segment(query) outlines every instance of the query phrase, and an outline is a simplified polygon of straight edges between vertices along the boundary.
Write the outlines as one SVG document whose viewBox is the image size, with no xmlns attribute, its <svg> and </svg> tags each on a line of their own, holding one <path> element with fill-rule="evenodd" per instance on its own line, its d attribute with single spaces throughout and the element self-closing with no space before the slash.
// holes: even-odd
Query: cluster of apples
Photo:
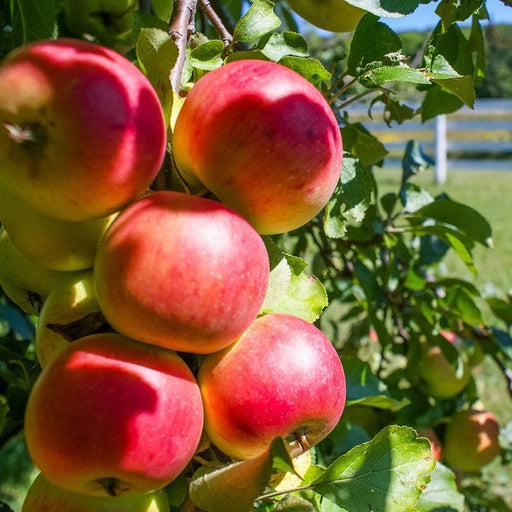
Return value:
<svg viewBox="0 0 512 512">
<path fill-rule="evenodd" d="M 305 224 L 325 206 L 340 177 L 343 145 L 335 117 L 320 92 L 298 74 L 278 64 L 261 61 L 240 61 L 225 65 L 199 79 L 186 98 L 171 136 L 154 88 L 139 69 L 119 53 L 89 42 L 64 38 L 34 43 L 14 50 L 0 65 L 0 259 L 0 283 L 6 294 L 24 310 L 38 316 L 36 351 L 43 370 L 32 389 L 26 409 L 25 433 L 28 449 L 41 474 L 24 505 L 24 511 L 65 510 L 72 495 L 83 501 L 150 494 L 166 486 L 188 467 L 205 438 L 233 460 L 248 459 L 264 453 L 276 437 L 282 437 L 294 457 L 322 440 L 339 421 L 345 404 L 345 379 L 340 356 L 325 335 L 312 324 L 296 316 L 279 313 L 260 314 L 269 281 L 269 257 L 261 235 L 280 233 Z M 151 189 L 169 146 L 182 177 L 209 190 L 211 198 L 170 190 Z M 53 495 L 51 507 L 43 497 Z"/>
</svg>

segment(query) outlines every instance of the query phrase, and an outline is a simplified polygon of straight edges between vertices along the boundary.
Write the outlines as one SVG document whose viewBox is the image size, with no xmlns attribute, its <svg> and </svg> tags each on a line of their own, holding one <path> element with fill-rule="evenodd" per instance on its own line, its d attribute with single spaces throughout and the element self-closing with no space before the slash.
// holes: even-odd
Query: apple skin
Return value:
<svg viewBox="0 0 512 512">
<path fill-rule="evenodd" d="M 101 311 L 95 295 L 92 269 L 62 277 L 55 285 L 46 299 L 41 309 L 35 333 L 35 348 L 37 357 L 41 367 L 46 368 L 55 358 L 62 351 L 72 342 L 85 336 L 110 329 Z"/>
<path fill-rule="evenodd" d="M 3 225 L 0 229 L 0 285 L 7 297 L 26 313 L 38 316 L 46 299 L 58 281 L 73 272 L 58 271 L 46 268 L 30 259 L 17 249 L 10 239 Z"/>
<path fill-rule="evenodd" d="M 463 471 L 477 471 L 494 460 L 501 452 L 499 441 L 500 428 L 495 416 L 491 411 L 470 409 L 458 411 L 452 416 L 446 426 L 444 437 L 444 457 L 447 464 Z"/>
<path fill-rule="evenodd" d="M 105 216 L 115 212 L 145 192 L 159 171 L 166 150 L 166 128 L 162 109 L 154 88 L 138 68 L 117 52 L 89 42 L 75 39 L 62 38 L 29 44 L 14 50 L 3 60 L 0 71 L 0 180 L 8 190 L 48 216 L 73 221 Z"/>
<path fill-rule="evenodd" d="M 199 388 L 190 369 L 176 353 L 157 347 L 127 339 L 116 333 L 106 333 L 87 336 L 71 344 L 40 374 L 29 396 L 25 417 L 25 434 L 28 450 L 34 463 L 51 483 L 68 491 L 97 496 L 111 496 L 146 493 L 162 488 L 178 476 L 191 460 L 200 440 L 203 424 L 203 410 Z"/>
<path fill-rule="evenodd" d="M 131 496 L 107 497 L 94 497 L 67 491 L 51 484 L 40 472 L 28 490 L 22 506 L 21 512 L 168 512 L 170 508 L 169 500 L 165 491 L 159 491 Z"/>
<path fill-rule="evenodd" d="M 130 31 L 134 22 L 133 12 L 138 6 L 138 0 L 64 0 L 63 5 L 66 24 L 69 29 L 78 34 L 87 34 L 95 36 L 102 42 L 109 42 L 114 41 L 117 37 Z"/>
<path fill-rule="evenodd" d="M 0 221 L 8 233 L 9 237 L 19 250 L 32 260 L 48 268 L 65 271 L 77 271 L 92 268 L 98 243 L 117 213 L 104 217 L 82 221 L 67 221 L 47 216 L 31 207 L 19 197 L 7 191 L 5 187 L 0 184 Z"/>
<path fill-rule="evenodd" d="M 239 60 L 222 66 L 206 74 L 197 81 L 187 96 L 177 118 L 172 140 L 173 154 L 178 168 L 186 180 L 198 180 L 218 197 L 220 201 L 241 214 L 262 234 L 274 234 L 290 231 L 308 222 L 326 205 L 338 182 L 342 165 L 342 140 L 337 121 L 327 101 L 315 87 L 295 71 L 275 63 L 261 60 Z"/>
<path fill-rule="evenodd" d="M 442 461 L 443 455 L 443 449 L 441 441 L 435 429 L 430 427 L 425 427 L 421 428 L 416 428 L 418 436 L 424 437 L 428 439 L 430 443 L 431 447 L 432 454 L 436 461 Z"/>
<path fill-rule="evenodd" d="M 263 303 L 269 278 L 269 261 L 264 242 L 249 223 L 238 214 L 215 201 L 179 192 L 161 191 L 149 194 L 126 208 L 113 223 L 99 245 L 94 270 L 95 287 L 99 304 L 108 322 L 118 331 L 132 338 L 178 351 L 197 353 L 207 353 L 219 350 L 236 340 L 256 317 Z"/>
<path fill-rule="evenodd" d="M 418 369 L 419 387 L 427 394 L 437 399 L 448 399 L 453 397 L 460 393 L 468 384 L 471 378 L 471 367 L 467 358 L 463 352 L 461 352 L 461 358 L 462 370 L 459 374 L 454 367 L 449 363 L 440 346 L 431 344 L 426 341 L 421 343 L 422 356 Z"/>
<path fill-rule="evenodd" d="M 366 10 L 359 8 L 348 3 L 343 0 L 317 0 L 313 2 L 310 0 L 288 0 L 288 3 L 294 11 L 306 20 L 317 27 L 328 31 L 337 32 L 350 32 L 355 30 L 359 21 L 367 12 Z"/>
<path fill-rule="evenodd" d="M 312 324 L 290 314 L 270 313 L 257 319 L 234 344 L 220 352 L 205 356 L 198 373 L 198 382 L 201 389 L 205 413 L 205 429 L 213 444 L 233 459 L 248 459 L 258 456 L 268 448 L 275 437 L 282 437 L 287 445 L 290 455 L 296 457 L 319 442 L 330 433 L 339 421 L 343 411 L 346 397 L 346 381 L 341 361 L 332 343 Z"/>
</svg>

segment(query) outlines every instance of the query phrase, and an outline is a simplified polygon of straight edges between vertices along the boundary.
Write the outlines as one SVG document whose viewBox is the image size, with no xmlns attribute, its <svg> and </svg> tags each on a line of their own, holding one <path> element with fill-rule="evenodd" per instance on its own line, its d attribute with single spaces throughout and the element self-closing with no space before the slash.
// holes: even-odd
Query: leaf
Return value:
<svg viewBox="0 0 512 512">
<path fill-rule="evenodd" d="M 441 114 L 446 114 L 454 112 L 461 108 L 464 103 L 461 99 L 444 89 L 440 85 L 436 84 L 429 89 L 424 97 L 420 110 L 422 122 L 425 122 L 436 117 Z"/>
<path fill-rule="evenodd" d="M 367 168 L 361 165 L 357 159 L 345 154 L 343 164 L 340 181 L 326 207 L 324 215 L 324 230 L 327 236 L 334 238 L 340 238 L 344 236 L 346 232 L 346 225 L 350 222 L 360 222 L 364 219 L 365 213 L 371 203 L 375 188 L 373 176 Z"/>
<path fill-rule="evenodd" d="M 304 77 L 316 87 L 320 87 L 323 81 L 330 80 L 331 75 L 318 60 L 310 57 L 302 57 L 291 55 L 287 55 L 279 60 L 279 63 L 295 71 Z"/>
<path fill-rule="evenodd" d="M 286 31 L 281 33 L 274 33 L 264 41 L 260 41 L 260 47 L 263 54 L 269 59 L 275 62 L 286 56 L 308 57 L 308 52 L 307 43 L 301 35 L 295 32 Z"/>
<path fill-rule="evenodd" d="M 417 8 L 420 3 L 425 3 L 421 0 L 345 0 L 350 4 L 366 10 L 376 15 L 391 18 L 399 18 L 413 12 Z"/>
<path fill-rule="evenodd" d="M 194 68 L 207 71 L 215 69 L 219 67 L 223 64 L 222 54 L 224 49 L 224 44 L 219 40 L 212 40 L 203 43 L 192 49 L 190 56 L 190 65 Z"/>
<path fill-rule="evenodd" d="M 241 42 L 250 42 L 261 37 L 270 32 L 278 28 L 281 24 L 281 20 L 274 12 L 274 3 L 268 0 L 255 0 L 245 15 L 236 23 L 233 35 L 233 40 Z"/>
<path fill-rule="evenodd" d="M 141 68 L 155 89 L 162 105 L 167 127 L 169 124 L 173 103 L 173 93 L 169 77 L 171 70 L 175 63 L 178 53 L 177 47 L 169 34 L 162 30 L 155 28 L 143 28 L 140 32 L 136 46 L 137 59 Z"/>
<path fill-rule="evenodd" d="M 283 466 L 285 448 L 282 440 L 279 438 L 274 441 L 269 449 L 261 455 L 255 458 L 238 462 L 204 474 L 195 476 L 190 483 L 189 492 L 191 500 L 199 507 L 210 512 L 249 512 L 253 510 L 253 503 L 263 491 L 271 476 L 275 457 L 279 460 L 278 465 Z M 284 465 L 293 471 L 293 466 L 288 456 L 288 462 Z"/>
<path fill-rule="evenodd" d="M 493 312 L 497 317 L 503 321 L 508 325 L 512 325 L 512 306 L 509 302 L 504 300 L 497 297 L 489 297 L 485 300 Z"/>
<path fill-rule="evenodd" d="M 431 481 L 422 493 L 416 506 L 418 512 L 464 512 L 464 495 L 459 492 L 457 486 L 454 473 L 448 468 L 438 461 L 432 474 Z"/>
<path fill-rule="evenodd" d="M 14 45 L 17 46 L 30 42 L 42 39 L 53 38 L 57 36 L 57 5 L 56 0 L 15 0 L 11 2 L 11 15 Z"/>
<path fill-rule="evenodd" d="M 426 205 L 434 201 L 434 199 L 429 192 L 424 189 L 419 185 L 408 182 L 404 186 L 400 192 L 400 197 L 405 210 L 407 212 L 411 213 L 416 211 Z"/>
<path fill-rule="evenodd" d="M 411 177 L 435 164 L 435 162 L 427 155 L 422 150 L 420 145 L 417 141 L 411 140 L 407 142 L 407 143 L 403 159 L 402 160 L 402 177 L 403 181 L 407 181 Z"/>
<path fill-rule="evenodd" d="M 309 322 L 313 322 L 319 318 L 321 313 L 328 303 L 327 293 L 321 282 L 315 276 L 307 275 L 303 271 L 307 264 L 303 259 L 281 252 L 270 237 L 264 238 L 269 256 L 271 268 L 266 296 L 260 312 L 262 314 L 273 312 L 288 313 L 301 318 Z"/>
<path fill-rule="evenodd" d="M 418 84 L 430 84 L 431 82 L 423 71 L 405 66 L 380 66 L 363 73 L 359 78 L 359 82 L 367 88 L 377 87 L 389 82 L 402 82 Z"/>
<path fill-rule="evenodd" d="M 275 508 L 273 510 L 276 512 L 315 512 L 317 510 L 313 504 L 305 499 L 292 494 L 287 494 L 283 499 L 279 501 Z"/>
<path fill-rule="evenodd" d="M 425 438 L 419 438 L 413 428 L 392 425 L 383 429 L 370 441 L 355 447 L 340 457 L 321 473 L 319 477 L 310 482 L 310 487 L 340 507 L 344 507 L 348 510 L 372 510 L 376 512 L 409 512 L 417 502 L 421 493 L 430 480 L 430 475 L 436 465 L 432 455 L 429 441 Z"/>
<path fill-rule="evenodd" d="M 346 123 L 342 129 L 342 136 L 345 151 L 350 153 L 353 157 L 358 158 L 363 165 L 367 167 L 379 163 L 387 156 L 388 152 L 382 143 L 360 123 L 354 123 L 350 124 Z"/>
<path fill-rule="evenodd" d="M 431 203 L 426 205 L 415 212 L 416 217 L 424 219 L 433 219 L 438 222 L 454 227 L 475 241 L 480 243 L 485 246 L 492 247 L 492 230 L 490 225 L 486 219 L 478 212 L 469 206 L 448 199 L 440 198 Z"/>
<path fill-rule="evenodd" d="M 456 286 L 447 290 L 447 294 L 445 300 L 448 307 L 450 308 L 451 312 L 459 315 L 460 320 L 470 325 L 479 326 L 483 321 L 482 314 L 476 303 L 467 291 L 461 287 Z"/>
<path fill-rule="evenodd" d="M 363 68 L 369 64 L 376 62 L 381 62 L 385 60 L 386 55 L 391 54 L 396 52 L 400 52 L 402 45 L 399 37 L 390 27 L 379 21 L 375 16 L 368 14 L 362 18 L 357 27 L 352 40 L 348 62 L 348 73 L 354 76 L 358 76 Z"/>
</svg>

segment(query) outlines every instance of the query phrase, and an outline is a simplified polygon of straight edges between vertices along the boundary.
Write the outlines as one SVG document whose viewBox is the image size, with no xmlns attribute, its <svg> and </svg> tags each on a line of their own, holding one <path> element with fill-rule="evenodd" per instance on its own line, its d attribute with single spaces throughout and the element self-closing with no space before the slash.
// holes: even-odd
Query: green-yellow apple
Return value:
<svg viewBox="0 0 512 512">
<path fill-rule="evenodd" d="M 110 329 L 101 311 L 95 295 L 92 269 L 65 276 L 56 283 L 44 303 L 40 313 L 35 334 L 35 349 L 41 368 L 47 367 L 54 358 L 72 342 L 85 336 L 99 332 L 104 332 Z"/>
<path fill-rule="evenodd" d="M 354 30 L 360 20 L 368 11 L 350 4 L 343 0 L 288 0 L 288 3 L 293 10 L 303 18 L 315 26 L 328 31 L 337 32 L 350 32 Z"/>
<path fill-rule="evenodd" d="M 205 356 L 199 370 L 198 381 L 203 399 L 205 414 L 205 429 L 213 444 L 229 456 L 236 459 L 246 459 L 258 456 L 268 448 L 275 437 L 282 437 L 287 445 L 290 455 L 294 457 L 314 446 L 332 431 L 342 415 L 346 398 L 345 375 L 339 355 L 327 337 L 312 324 L 294 316 L 277 313 L 270 313 L 255 320 L 235 343 L 219 352 Z"/>
<path fill-rule="evenodd" d="M 138 7 L 138 0 L 64 0 L 62 4 L 63 5 L 65 21 L 68 28 L 75 33 L 81 35 L 92 35 L 97 37 L 99 41 L 113 42 L 117 37 L 130 31 L 134 22 L 133 11 Z"/>
<path fill-rule="evenodd" d="M 342 141 L 337 121 L 326 99 L 312 84 L 296 72 L 282 65 L 262 60 L 239 60 L 222 66 L 201 77 L 189 92 L 177 117 L 172 142 L 175 161 L 185 180 L 198 180 L 225 204 L 242 214 L 262 234 L 272 234 L 290 231 L 310 221 L 326 205 L 338 182 L 342 164 Z"/>
<path fill-rule="evenodd" d="M 125 338 L 115 332 L 87 336 L 70 344 L 39 376 L 29 396 L 25 418 L 25 434 L 28 450 L 35 464 L 50 482 L 66 490 L 96 496 L 112 496 L 144 493 L 163 488 L 181 473 L 191 460 L 200 440 L 203 424 L 203 410 L 199 388 L 191 371 L 184 361 L 174 352 Z"/>
<path fill-rule="evenodd" d="M 447 464 L 463 471 L 477 471 L 494 460 L 501 452 L 499 437 L 500 428 L 495 416 L 492 412 L 484 410 L 468 409 L 456 412 L 449 420 L 446 426 L 444 437 L 444 457 Z"/>
<path fill-rule="evenodd" d="M 417 376 L 419 380 L 419 387 L 427 394 L 437 399 L 446 399 L 454 397 L 462 391 L 468 384 L 471 378 L 471 367 L 467 355 L 461 347 L 460 351 L 455 344 L 451 344 L 457 352 L 457 362 L 451 363 L 443 352 L 442 347 L 424 340 L 421 343 L 421 359 L 417 369 Z"/>
<path fill-rule="evenodd" d="M 168 512 L 170 508 L 169 500 L 165 491 L 158 491 L 131 496 L 105 497 L 96 497 L 70 492 L 55 486 L 46 479 L 40 472 L 29 488 L 22 506 L 21 512 Z"/>
<path fill-rule="evenodd" d="M 243 217 L 216 201 L 174 191 L 161 191 L 151 193 L 124 209 L 113 223 L 99 244 L 94 269 L 95 284 L 98 301 L 107 320 L 114 329 L 132 338 L 178 351 L 198 353 L 206 353 L 220 350 L 238 338 L 257 316 L 265 297 L 269 274 L 269 261 L 265 246 L 260 236 Z"/>
<path fill-rule="evenodd" d="M 103 217 L 81 221 L 67 221 L 50 217 L 31 207 L 18 196 L 11 194 L 0 182 L 0 221 L 8 233 L 9 237 L 19 250 L 32 260 L 48 268 L 67 271 L 84 270 L 92 267 L 99 240 L 115 217 L 116 213 Z"/>
<path fill-rule="evenodd" d="M 16 305 L 29 314 L 39 315 L 41 309 L 47 297 L 58 281 L 63 277 L 74 273 L 63 271 L 59 271 L 46 268 L 25 256 L 12 242 L 3 226 L 0 229 L 0 285 L 5 293 Z"/>
<path fill-rule="evenodd" d="M 141 71 L 127 59 L 115 51 L 89 42 L 76 39 L 62 38 L 37 42 L 14 49 L 0 64 L 0 180 L 11 193 L 19 195 L 34 208 L 48 215 L 67 220 L 83 220 L 113 213 L 145 192 L 159 171 L 166 149 L 166 128 L 162 109 L 155 90 Z"/>
</svg>

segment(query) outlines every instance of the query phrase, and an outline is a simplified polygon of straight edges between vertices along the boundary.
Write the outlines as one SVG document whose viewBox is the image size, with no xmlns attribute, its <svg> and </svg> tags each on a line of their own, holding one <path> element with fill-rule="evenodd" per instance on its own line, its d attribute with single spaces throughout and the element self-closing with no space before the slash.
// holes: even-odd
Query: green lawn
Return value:
<svg viewBox="0 0 512 512">
<path fill-rule="evenodd" d="M 454 254 L 447 258 L 447 265 L 449 273 L 471 280 L 475 279 L 481 290 L 490 282 L 505 292 L 512 288 L 512 232 L 509 224 L 512 219 L 512 174 L 505 171 L 495 171 L 491 170 L 485 171 L 457 170 L 448 172 L 446 184 L 435 184 L 433 170 L 426 171 L 414 177 L 413 181 L 426 189 L 434 196 L 442 192 L 446 192 L 454 200 L 472 207 L 482 214 L 489 222 L 493 231 L 494 248 L 490 249 L 480 246 L 475 247 L 474 257 L 478 275 L 474 278 Z M 377 169 L 375 173 L 380 189 L 380 195 L 385 191 L 396 191 L 400 180 L 400 171 L 396 169 Z"/>
</svg>

